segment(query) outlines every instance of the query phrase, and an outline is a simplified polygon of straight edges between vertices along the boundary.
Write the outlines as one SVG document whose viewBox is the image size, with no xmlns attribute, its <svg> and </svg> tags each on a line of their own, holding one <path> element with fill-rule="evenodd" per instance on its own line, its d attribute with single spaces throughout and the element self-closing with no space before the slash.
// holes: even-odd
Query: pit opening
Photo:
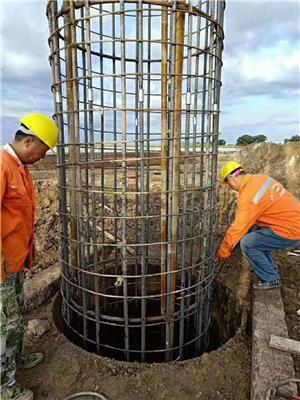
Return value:
<svg viewBox="0 0 300 400">
<path fill-rule="evenodd" d="M 246 331 L 249 335 L 251 331 L 249 312 L 246 308 L 236 297 L 235 293 L 221 282 L 215 281 L 212 287 L 211 319 L 209 328 L 205 336 L 203 346 L 199 351 L 193 341 L 184 348 L 184 353 L 183 360 L 188 360 L 200 356 L 205 352 L 209 352 L 218 349 L 236 334 L 242 323 L 245 323 L 244 315 L 246 314 Z M 101 345 L 97 347 L 95 344 L 88 340 L 84 340 L 82 335 L 79 333 L 83 328 L 83 319 L 76 315 L 72 322 L 72 327 L 67 325 L 62 316 L 62 298 L 59 294 L 54 301 L 53 310 L 53 315 L 54 321 L 59 331 L 65 335 L 67 339 L 77 346 L 89 352 L 119 361 L 127 361 L 125 357 L 125 353 L 119 350 L 123 346 L 124 340 L 124 327 L 110 324 L 102 324 L 98 329 L 98 333 L 101 332 Z M 157 350 L 163 348 L 163 344 L 165 339 L 162 321 L 154 317 L 153 326 L 147 326 L 146 332 L 147 344 L 145 363 L 164 362 L 165 350 Z M 141 343 L 140 328 L 132 326 L 130 329 L 130 362 L 141 362 L 141 355 L 139 350 Z M 159 302 L 153 301 L 148 308 L 148 312 L 157 316 L 159 309 Z M 174 336 L 175 348 L 179 341 L 179 322 L 175 323 Z M 112 303 L 111 306 L 114 310 L 114 313 L 122 315 L 122 303 L 116 304 Z M 94 340 L 97 333 L 92 324 L 87 327 L 89 331 L 89 338 Z M 189 324 L 189 329 L 186 333 L 191 339 L 193 336 L 193 328 Z M 132 316 L 135 314 L 139 315 L 140 310 L 135 310 L 133 305 L 130 311 Z M 179 350 L 178 348 L 173 356 L 179 355 Z M 78 332 L 73 329 L 74 326 L 78 328 Z"/>
</svg>

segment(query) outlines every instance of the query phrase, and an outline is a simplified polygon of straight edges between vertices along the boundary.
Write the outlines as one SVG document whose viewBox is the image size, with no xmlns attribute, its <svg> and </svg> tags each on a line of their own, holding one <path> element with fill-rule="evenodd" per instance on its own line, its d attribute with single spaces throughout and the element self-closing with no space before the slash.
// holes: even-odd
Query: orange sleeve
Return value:
<svg viewBox="0 0 300 400">
<path fill-rule="evenodd" d="M 6 172 L 4 166 L 3 158 L 1 153 L 3 152 L 1 150 L 0 153 L 0 203 L 2 206 L 2 201 L 6 190 L 7 182 L 7 177 Z"/>
<path fill-rule="evenodd" d="M 260 207 L 247 199 L 239 201 L 238 205 L 235 219 L 234 221 L 227 231 L 225 237 L 222 242 L 219 251 L 219 256 L 222 258 L 226 258 L 230 256 L 234 248 L 241 239 L 249 230 L 255 223 L 263 211 Z"/>
<path fill-rule="evenodd" d="M 2 203 L 4 195 L 6 190 L 7 184 L 7 175 L 5 171 L 2 155 L 0 150 L 0 210 L 2 210 Z M 0 246 L 0 283 L 4 285 L 6 278 L 6 273 L 5 269 L 4 258 L 2 252 L 2 236 L 1 227 L 2 221 L 1 223 L 2 217 L 2 213 L 1 211 L 0 218 L 0 231 L 1 235 Z"/>
</svg>

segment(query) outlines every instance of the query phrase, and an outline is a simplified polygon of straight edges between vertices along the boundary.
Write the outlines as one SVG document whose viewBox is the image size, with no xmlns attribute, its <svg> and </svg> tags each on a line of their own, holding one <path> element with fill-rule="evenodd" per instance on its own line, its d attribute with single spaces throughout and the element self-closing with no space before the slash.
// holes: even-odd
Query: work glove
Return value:
<svg viewBox="0 0 300 400">
<path fill-rule="evenodd" d="M 225 247 L 221 245 L 218 252 L 218 258 L 222 260 L 229 258 L 231 255 L 230 249 L 229 251 L 226 247 Z"/>
</svg>

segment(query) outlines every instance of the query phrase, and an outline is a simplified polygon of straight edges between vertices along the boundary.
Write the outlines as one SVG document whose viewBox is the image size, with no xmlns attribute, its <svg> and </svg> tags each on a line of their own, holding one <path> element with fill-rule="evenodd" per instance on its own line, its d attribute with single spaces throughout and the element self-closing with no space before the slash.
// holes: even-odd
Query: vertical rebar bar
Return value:
<svg viewBox="0 0 300 400">
<path fill-rule="evenodd" d="M 126 157 L 127 149 L 126 141 L 127 137 L 127 122 L 126 99 L 126 53 L 125 20 L 125 4 L 124 0 L 120 0 L 120 18 L 121 62 L 121 78 L 122 86 L 121 90 L 122 134 L 122 196 L 123 194 L 122 203 L 122 251 L 121 249 L 122 257 L 123 289 L 123 299 L 124 321 L 124 331 L 125 353 L 126 360 L 129 361 L 129 332 L 128 309 L 128 301 L 127 272 L 126 244 L 127 240 L 127 219 L 125 218 L 127 215 L 127 167 L 126 163 L 127 161 Z"/>
<path fill-rule="evenodd" d="M 177 275 L 175 271 L 177 270 L 177 251 L 178 229 L 179 205 L 179 201 L 180 195 L 179 191 L 180 185 L 180 161 L 181 139 L 181 120 L 182 98 L 182 80 L 183 66 L 184 44 L 185 14 L 184 12 L 177 11 L 176 18 L 176 48 L 175 91 L 175 118 L 173 137 L 173 177 L 172 188 L 173 192 L 172 199 L 172 211 L 173 215 L 171 241 L 172 241 L 172 269 L 170 292 L 171 296 L 170 305 L 171 325 L 170 330 L 170 348 L 172 349 L 174 342 L 174 322 L 175 300 L 176 279 Z M 182 4 L 186 1 L 182 0 L 178 1 L 178 5 Z"/>
<path fill-rule="evenodd" d="M 201 124 L 201 141 L 200 164 L 200 186 L 202 189 L 200 195 L 199 207 L 200 207 L 203 217 L 201 223 L 204 234 L 201 238 L 200 246 L 201 252 L 201 260 L 203 264 L 199 273 L 199 282 L 201 282 L 205 276 L 206 247 L 206 238 L 205 234 L 206 226 L 206 216 L 205 199 L 207 188 L 207 183 L 205 177 L 205 142 L 206 138 L 205 131 L 205 126 L 208 112 L 207 101 L 208 71 L 207 73 L 208 47 L 209 22 L 206 18 L 205 22 L 204 20 L 205 28 L 204 47 L 205 51 L 203 59 L 203 74 L 202 94 L 201 99 L 202 105 L 201 109 L 202 113 Z M 197 349 L 200 351 L 203 340 L 201 333 L 203 326 L 203 319 L 204 307 L 200 306 L 199 311 L 197 325 L 197 329 L 199 338 L 197 342 Z M 205 288 L 202 288 L 200 295 L 200 299 L 199 306 L 205 302 Z M 207 1 L 202 2 L 205 8 L 205 12 L 210 16 L 210 3 Z"/>
<path fill-rule="evenodd" d="M 88 185 L 89 177 L 88 159 L 89 155 L 88 138 L 88 124 L 87 111 L 84 111 L 83 119 L 84 123 L 83 130 L 84 128 L 84 157 L 85 163 L 84 168 L 84 180 L 85 186 Z M 90 237 L 90 229 L 89 222 L 90 218 L 89 205 L 89 192 L 81 193 L 84 198 L 85 209 L 87 217 L 87 221 L 83 216 L 83 211 L 81 214 L 82 221 L 81 238 L 84 242 Z M 80 280 L 81 278 L 81 284 L 83 288 L 82 293 L 83 314 L 87 317 L 87 294 L 86 290 L 87 286 L 87 277 L 85 273 L 81 273 Z M 83 246 L 83 251 L 84 253 L 81 262 L 81 268 L 85 270 L 85 259 L 90 260 L 90 246 Z M 88 327 L 87 318 L 83 318 L 83 330 L 84 342 L 85 348 L 87 345 L 88 331 Z M 86 69 L 86 52 L 81 52 L 81 58 L 82 64 L 81 68 L 83 77 L 86 77 L 87 74 Z M 83 85 L 83 99 L 84 109 L 87 110 L 87 85 Z M 84 20 L 82 20 L 80 29 L 81 31 L 81 40 L 83 44 L 85 40 Z M 84 16 L 84 10 L 85 9 L 81 8 L 80 13 L 81 18 L 85 17 Z M 83 232 L 86 231 L 86 234 Z"/>
<path fill-rule="evenodd" d="M 190 141 L 190 119 L 191 115 L 190 111 L 191 105 L 191 65 L 192 43 L 192 23 L 191 2 L 189 2 L 188 26 L 187 29 L 187 65 L 186 69 L 187 73 L 186 84 L 186 92 L 185 99 L 186 107 L 185 126 L 184 149 L 184 161 L 183 184 L 184 193 L 183 194 L 183 209 L 182 236 L 183 240 L 182 245 L 181 277 L 180 278 L 181 297 L 180 302 L 180 318 L 179 341 L 179 356 L 182 360 L 184 351 L 184 334 L 185 328 L 184 324 L 185 302 L 185 295 L 184 297 L 185 290 L 186 268 L 186 243 L 185 243 L 187 231 L 187 221 L 188 199 L 189 190 L 188 189 L 188 172 L 189 165 L 188 161 Z"/>
<path fill-rule="evenodd" d="M 145 150 L 144 145 L 145 141 L 144 134 L 144 97 L 143 74 L 143 14 L 142 1 L 139 0 L 138 5 L 137 19 L 138 19 L 138 73 L 138 106 L 139 112 L 138 119 L 140 147 L 140 167 L 139 171 L 140 175 L 140 181 L 141 199 L 140 210 L 142 218 L 140 226 L 141 230 L 140 239 L 141 237 L 141 243 L 145 243 L 145 236 L 146 232 L 145 219 L 146 208 L 145 199 Z M 145 335 L 146 331 L 146 282 L 147 264 L 145 253 L 145 247 L 142 245 L 141 252 L 141 297 L 142 295 L 141 303 L 141 362 L 145 361 L 145 344 L 146 339 Z"/>
<path fill-rule="evenodd" d="M 70 236 L 71 240 L 71 247 L 70 251 L 71 259 L 71 265 L 76 268 L 78 267 L 77 242 L 78 233 L 77 228 L 78 223 L 77 219 L 76 196 L 76 171 L 77 167 L 76 158 L 76 125 L 74 112 L 68 112 L 68 134 L 69 144 L 68 148 L 70 168 L 70 226 L 71 232 Z M 65 0 L 64 4 L 67 10 L 65 17 L 66 31 L 65 35 L 66 47 L 66 75 L 68 79 L 67 82 L 67 96 L 68 110 L 75 110 L 75 100 L 74 96 L 76 92 L 76 83 L 74 75 L 74 64 L 75 60 L 74 55 L 74 47 L 75 43 L 72 43 L 74 32 L 72 35 L 72 24 L 74 24 L 74 15 L 72 15 L 72 7 L 73 3 Z M 74 270 L 70 273 L 75 274 Z"/>
<path fill-rule="evenodd" d="M 177 14 L 176 10 L 177 2 L 173 0 L 170 16 L 170 54 L 169 73 L 170 77 L 169 92 L 169 136 L 168 145 L 169 151 L 168 174 L 168 207 L 167 230 L 168 245 L 167 248 L 167 273 L 166 277 L 167 281 L 166 316 L 167 318 L 165 338 L 166 344 L 166 349 L 165 360 L 170 361 L 172 355 L 171 352 L 171 341 L 173 336 L 172 331 L 173 324 L 172 319 L 172 298 L 171 294 L 172 290 L 171 288 L 172 284 L 172 241 L 173 207 L 173 172 L 174 154 L 175 108 L 176 71 L 176 28 Z"/>
<path fill-rule="evenodd" d="M 61 254 L 63 262 L 62 266 L 63 276 L 64 274 L 69 280 L 70 278 L 68 244 L 68 231 L 67 208 L 67 203 L 66 182 L 67 182 L 65 165 L 66 161 L 65 146 L 65 134 L 63 112 L 62 86 L 60 82 L 61 75 L 60 54 L 59 38 L 57 34 L 54 33 L 58 31 L 58 20 L 54 17 L 58 14 L 57 2 L 49 1 L 47 6 L 47 10 L 53 17 L 49 19 L 49 30 L 53 33 L 49 42 L 51 52 L 50 61 L 52 68 L 53 82 L 54 104 L 56 118 L 60 133 L 57 153 L 59 172 L 59 177 L 60 215 L 62 232 L 62 239 Z M 63 280 L 61 291 L 68 301 L 70 301 L 70 289 L 68 284 L 67 286 Z M 70 309 L 63 304 L 63 314 L 67 321 L 68 326 L 70 323 Z"/>
<path fill-rule="evenodd" d="M 162 243 L 161 248 L 161 314 L 166 315 L 166 298 L 165 296 L 166 292 L 167 250 L 167 220 L 168 184 L 167 176 L 168 164 L 168 109 L 167 111 L 168 103 L 168 75 L 167 77 L 168 69 L 168 7 L 163 5 L 162 10 L 161 28 L 162 36 L 162 61 L 161 72 L 162 76 L 161 81 L 161 136 L 162 134 L 161 143 L 161 239 Z"/>
<path fill-rule="evenodd" d="M 207 275 L 210 275 L 212 270 L 212 258 L 209 249 L 210 251 L 211 236 L 210 238 L 211 220 L 210 201 L 213 190 L 211 178 L 212 174 L 211 166 L 212 154 L 212 144 L 214 132 L 212 132 L 213 101 L 213 93 L 214 79 L 213 64 L 215 56 L 214 52 L 215 50 L 215 25 L 211 22 L 209 26 L 208 37 L 208 49 L 207 72 L 208 77 L 207 90 L 207 102 L 206 106 L 208 110 L 206 121 L 205 161 L 204 166 L 205 169 L 204 174 L 205 183 L 207 187 L 204 196 L 204 208 L 205 214 L 204 225 L 203 227 L 206 232 L 203 245 L 205 250 L 205 267 L 207 271 Z M 211 297 L 210 299 L 210 285 L 204 291 L 205 295 L 204 300 L 206 303 L 205 309 L 203 310 L 204 326 L 207 325 L 210 316 L 209 314 Z M 210 5 L 209 15 L 214 19 L 216 7 L 216 2 L 212 1 Z M 208 335 L 206 332 L 203 336 L 203 341 L 205 347 L 207 345 Z"/>
</svg>

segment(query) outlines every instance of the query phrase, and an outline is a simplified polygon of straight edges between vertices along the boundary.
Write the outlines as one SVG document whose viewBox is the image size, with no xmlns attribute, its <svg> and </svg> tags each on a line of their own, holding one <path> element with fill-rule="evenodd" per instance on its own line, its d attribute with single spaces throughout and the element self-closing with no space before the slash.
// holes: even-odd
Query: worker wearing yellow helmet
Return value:
<svg viewBox="0 0 300 400">
<path fill-rule="evenodd" d="M 23 339 L 25 328 L 22 318 L 24 269 L 32 267 L 34 251 L 34 225 L 36 202 L 32 178 L 27 165 L 32 164 L 45 157 L 46 153 L 49 149 L 54 150 L 58 140 L 58 128 L 53 120 L 42 114 L 30 114 L 20 119 L 20 125 L 11 144 L 5 144 L 0 150 L 1 200 L 1 221 L 0 298 L 1 352 L 1 371 L 0 396 L 2 400 L 30 400 L 34 397 L 32 392 L 16 384 L 15 378 L 16 368 L 30 368 L 39 364 L 44 356 L 40 353 L 23 353 Z"/>
<path fill-rule="evenodd" d="M 235 171 L 239 171 L 242 172 L 243 170 L 242 166 L 238 163 L 234 161 L 229 161 L 231 162 L 226 163 L 221 170 L 220 174 L 220 178 L 222 182 L 225 182 L 229 176 L 235 172 Z"/>
<path fill-rule="evenodd" d="M 269 289 L 281 287 L 280 278 L 271 253 L 274 250 L 295 247 L 300 245 L 300 205 L 296 198 L 284 188 L 282 184 L 271 177 L 266 175 L 260 175 L 248 174 L 240 164 L 233 160 L 224 165 L 220 172 L 220 179 L 222 183 L 226 184 L 232 189 L 238 192 L 238 198 L 236 215 L 233 224 L 229 227 L 218 251 L 218 258 L 223 259 L 229 258 L 236 244 L 240 243 L 241 249 L 259 280 L 252 286 L 256 289 Z"/>
</svg>

